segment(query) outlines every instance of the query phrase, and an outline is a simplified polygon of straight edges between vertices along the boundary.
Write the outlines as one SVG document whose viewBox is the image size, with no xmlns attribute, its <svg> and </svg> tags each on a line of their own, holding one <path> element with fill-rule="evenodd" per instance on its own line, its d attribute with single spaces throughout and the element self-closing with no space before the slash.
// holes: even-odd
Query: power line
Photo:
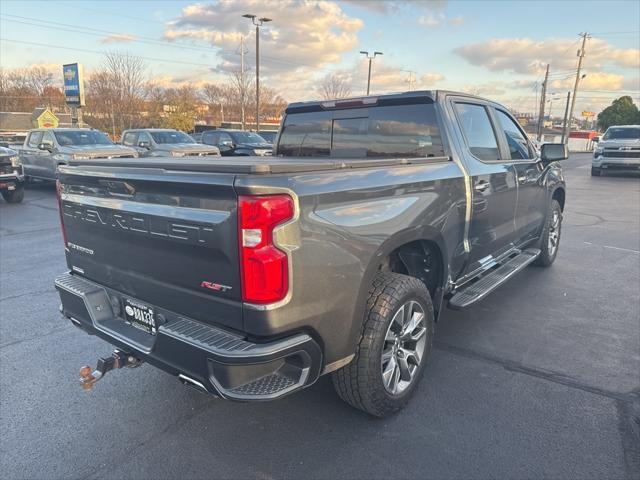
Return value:
<svg viewBox="0 0 640 480">
<path fill-rule="evenodd" d="M 69 47 L 51 44 L 48 44 L 3 38 L 0 39 L 5 42 L 29 45 L 35 46 L 57 48 L 67 50 L 102 54 L 109 53 L 111 52 L 88 49 L 83 49 L 75 47 Z M 148 60 L 169 63 L 173 63 L 206 67 L 211 68 L 211 64 L 206 64 L 173 60 L 135 55 L 140 58 Z M 122 56 L 116 53 L 115 55 Z"/>
</svg>

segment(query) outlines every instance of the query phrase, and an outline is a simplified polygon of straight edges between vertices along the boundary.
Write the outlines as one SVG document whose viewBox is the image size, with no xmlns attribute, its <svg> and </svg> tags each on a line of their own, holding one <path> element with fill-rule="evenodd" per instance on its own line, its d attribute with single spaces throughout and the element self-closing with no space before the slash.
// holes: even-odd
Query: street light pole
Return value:
<svg viewBox="0 0 640 480">
<path fill-rule="evenodd" d="M 367 91 L 366 95 L 369 96 L 370 92 L 371 71 L 372 67 L 372 60 L 378 55 L 383 55 L 383 53 L 381 52 L 375 51 L 372 56 L 370 56 L 368 51 L 360 51 L 360 53 L 365 55 L 365 56 L 368 60 L 368 74 L 367 87 Z"/>
<path fill-rule="evenodd" d="M 265 17 L 258 18 L 256 15 L 250 14 L 243 14 L 242 17 L 250 19 L 255 26 L 256 46 L 256 132 L 260 131 L 259 130 L 259 115 L 260 103 L 259 96 L 260 98 L 259 79 L 259 28 L 265 23 L 272 21 L 272 19 Z"/>
</svg>

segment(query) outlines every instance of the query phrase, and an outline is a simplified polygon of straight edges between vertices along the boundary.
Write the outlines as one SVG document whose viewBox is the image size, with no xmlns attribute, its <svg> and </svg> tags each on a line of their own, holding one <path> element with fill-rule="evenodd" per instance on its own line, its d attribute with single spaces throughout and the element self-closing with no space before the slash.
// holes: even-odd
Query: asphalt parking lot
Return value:
<svg viewBox="0 0 640 480">
<path fill-rule="evenodd" d="M 272 403 L 244 404 L 211 399 L 181 385 L 175 378 L 149 366 L 112 372 L 89 393 L 81 391 L 77 379 L 79 367 L 111 352 L 109 344 L 85 334 L 60 317 L 52 278 L 66 270 L 54 188 L 49 184 L 29 187 L 23 205 L 0 203 L 0 478 L 19 478 L 387 478 L 640 478 L 640 179 L 622 176 L 590 177 L 590 155 L 574 155 L 564 163 L 568 190 L 559 258 L 551 269 L 530 268 L 472 309 L 462 312 L 446 311 L 436 328 L 436 347 L 424 379 L 408 408 L 390 419 L 376 420 L 348 407 L 337 398 L 327 377 L 300 393 Z"/>
</svg>

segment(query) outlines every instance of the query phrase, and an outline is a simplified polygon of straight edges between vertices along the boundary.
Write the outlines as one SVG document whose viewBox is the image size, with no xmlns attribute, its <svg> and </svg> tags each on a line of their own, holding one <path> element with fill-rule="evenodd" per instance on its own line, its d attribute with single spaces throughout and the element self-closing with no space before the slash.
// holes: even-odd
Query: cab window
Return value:
<svg viewBox="0 0 640 480">
<path fill-rule="evenodd" d="M 513 160 L 521 160 L 534 158 L 533 152 L 527 139 L 520 129 L 516 122 L 504 112 L 500 110 L 496 110 L 498 121 L 499 119 L 500 128 L 504 131 L 510 154 L 510 158 Z"/>
<path fill-rule="evenodd" d="M 41 139 L 40 143 L 44 143 L 53 146 L 54 144 L 54 140 L 53 135 L 49 132 L 43 132 L 42 141 Z"/>
<path fill-rule="evenodd" d="M 135 146 L 136 144 L 136 133 L 134 132 L 127 132 L 124 136 L 122 141 L 123 145 L 128 146 Z"/>
<path fill-rule="evenodd" d="M 35 131 L 37 132 L 32 132 L 29 137 L 28 144 L 29 147 L 33 148 L 37 148 L 38 146 L 41 142 L 43 136 L 43 132 L 41 131 Z"/>
<path fill-rule="evenodd" d="M 480 160 L 493 161 L 500 159 L 497 141 L 487 110 L 483 105 L 464 103 L 455 103 L 455 108 L 461 128 L 466 139 L 470 152 Z"/>
</svg>

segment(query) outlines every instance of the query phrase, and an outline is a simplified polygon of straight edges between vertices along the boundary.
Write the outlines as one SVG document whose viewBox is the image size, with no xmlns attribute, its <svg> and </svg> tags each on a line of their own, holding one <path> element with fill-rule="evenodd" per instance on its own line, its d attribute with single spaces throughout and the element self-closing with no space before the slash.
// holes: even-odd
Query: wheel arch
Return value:
<svg viewBox="0 0 640 480">
<path fill-rule="evenodd" d="M 395 271 L 388 268 L 395 255 L 399 255 L 403 252 L 410 252 L 419 247 L 426 248 L 437 264 L 438 273 L 436 279 L 431 286 L 430 292 L 436 321 L 443 305 L 444 289 L 449 272 L 448 252 L 444 241 L 441 232 L 430 226 L 425 226 L 417 229 L 409 229 L 401 231 L 386 240 L 375 252 L 365 270 L 356 301 L 356 306 L 350 331 L 350 343 L 355 347 L 358 341 L 369 295 L 370 289 L 374 278 L 380 271 Z M 408 274 L 415 277 L 418 266 L 415 262 L 409 269 Z"/>
<path fill-rule="evenodd" d="M 553 191 L 551 197 L 552 200 L 557 200 L 560 205 L 562 211 L 564 211 L 566 195 L 565 188 L 561 186 L 557 186 Z"/>
</svg>

